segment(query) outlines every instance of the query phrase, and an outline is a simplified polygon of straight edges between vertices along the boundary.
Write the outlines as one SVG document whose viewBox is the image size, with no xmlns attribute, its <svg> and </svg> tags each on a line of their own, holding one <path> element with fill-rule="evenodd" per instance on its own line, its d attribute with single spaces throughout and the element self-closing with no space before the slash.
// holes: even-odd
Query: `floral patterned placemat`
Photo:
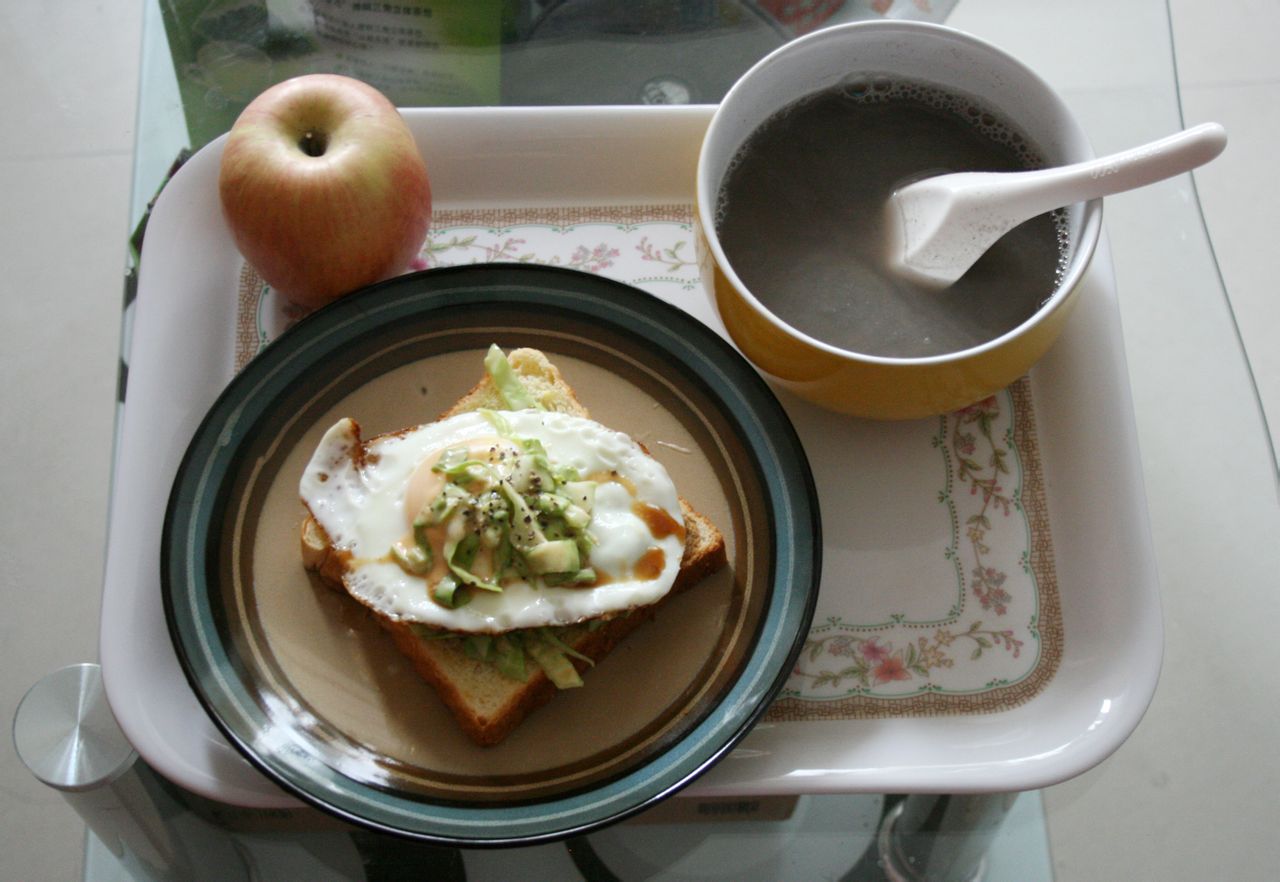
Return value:
<svg viewBox="0 0 1280 882">
<path fill-rule="evenodd" d="M 915 546 L 889 549 L 828 549 L 817 613 L 798 663 L 765 719 L 788 721 L 993 712 L 1013 707 L 1031 698 L 1051 679 L 1061 658 L 1063 633 L 1030 384 L 1025 378 L 1008 389 L 953 414 L 893 427 L 893 456 L 910 467 L 877 496 L 873 476 L 859 499 L 884 499 L 883 509 L 908 509 Z M 414 268 L 497 261 L 548 264 L 599 273 L 646 290 L 722 330 L 707 292 L 707 272 L 697 262 L 692 205 L 662 205 L 436 211 L 430 235 Z M 246 264 L 240 276 L 235 365 L 240 367 L 296 318 Z M 820 487 L 824 460 L 810 449 Z M 823 499 L 824 521 L 831 536 L 828 501 Z"/>
<path fill-rule="evenodd" d="M 826 576 L 812 630 L 789 680 L 767 715 L 770 720 L 827 719 L 993 712 L 1016 706 L 1037 694 L 1055 673 L 1062 654 L 1063 636 L 1053 552 L 1029 381 L 1024 378 L 1003 392 L 961 410 L 938 418 L 931 433 L 917 432 L 919 460 L 935 460 L 937 486 L 933 498 L 916 496 L 917 515 L 932 523 L 924 531 L 938 540 L 930 558 L 900 562 L 907 583 L 924 571 L 932 577 L 926 589 L 911 584 L 914 609 L 903 611 L 857 582 L 842 592 L 829 591 Z"/>
</svg>

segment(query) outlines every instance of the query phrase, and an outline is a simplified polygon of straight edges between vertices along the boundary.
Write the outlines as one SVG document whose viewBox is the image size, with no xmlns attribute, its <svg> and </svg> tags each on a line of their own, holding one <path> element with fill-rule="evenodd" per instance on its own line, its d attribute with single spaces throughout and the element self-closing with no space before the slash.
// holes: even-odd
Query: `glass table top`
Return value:
<svg viewBox="0 0 1280 882">
<path fill-rule="evenodd" d="M 1164 0 L 1035 4 L 1007 0 L 824 2 L 513 2 L 274 2 L 231 4 L 174 1 L 147 5 L 131 217 L 138 222 L 175 161 L 226 131 L 243 105 L 266 86 L 291 75 L 323 69 L 367 78 L 402 106 L 714 103 L 750 64 L 776 46 L 815 27 L 885 14 L 941 22 L 976 34 L 1020 57 L 1061 92 L 1102 154 L 1155 139 L 1182 127 L 1168 13 Z M 1261 559 L 1276 561 L 1276 551 L 1263 549 L 1259 537 L 1280 535 L 1275 500 L 1275 465 L 1243 352 L 1188 175 L 1108 200 L 1105 221 L 1113 261 L 1157 562 L 1166 593 L 1186 588 L 1207 569 L 1207 545 L 1238 549 L 1218 561 L 1220 579 L 1249 578 Z M 1128 800 L 1134 814 L 1168 811 L 1155 792 L 1132 787 L 1135 774 L 1116 763 L 1043 793 L 1049 820 L 1067 836 L 1086 836 L 1092 799 Z M 1160 696 L 1132 739 L 1140 752 L 1183 737 L 1184 715 Z M 1185 476 L 1202 468 L 1212 460 L 1214 480 L 1192 483 Z M 1182 640 L 1181 621 L 1173 620 L 1170 640 Z M 1230 452 L 1217 456 L 1220 437 L 1230 438 Z M 1173 602 L 1166 615 L 1181 615 L 1184 608 Z M 1165 650 L 1178 663 L 1180 646 Z"/>
</svg>

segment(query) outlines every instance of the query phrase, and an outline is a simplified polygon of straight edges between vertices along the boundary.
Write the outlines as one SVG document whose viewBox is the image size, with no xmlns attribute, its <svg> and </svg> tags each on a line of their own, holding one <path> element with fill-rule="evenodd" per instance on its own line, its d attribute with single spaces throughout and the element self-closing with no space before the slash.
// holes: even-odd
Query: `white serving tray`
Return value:
<svg viewBox="0 0 1280 882">
<path fill-rule="evenodd" d="M 701 796 L 855 792 L 993 792 L 1039 788 L 1080 774 L 1112 753 L 1136 727 L 1153 694 L 1161 660 L 1162 625 L 1110 257 L 1104 241 L 1085 279 L 1079 305 L 1062 339 L 1031 374 L 1064 637 L 1058 669 L 1033 698 L 1001 712 L 760 723 L 736 750 L 686 791 Z M 203 414 L 233 373 L 237 278 L 242 264 L 221 218 L 215 192 L 221 141 L 193 156 L 165 189 L 149 222 L 128 352 L 129 379 L 114 477 L 102 618 L 101 655 L 106 691 L 120 724 L 143 758 L 173 782 L 210 799 L 245 808 L 291 808 L 301 805 L 252 768 L 217 732 L 188 686 L 169 640 L 160 599 L 159 544 L 167 496 L 182 455 Z M 414 109 L 404 113 L 430 165 L 438 210 L 692 203 L 697 152 L 713 107 L 675 107 Z M 709 325 L 720 328 L 706 291 L 680 302 Z M 828 433 L 805 433 L 801 435 L 811 453 L 842 441 Z M 824 519 L 828 550 L 841 543 L 847 522 Z"/>
</svg>

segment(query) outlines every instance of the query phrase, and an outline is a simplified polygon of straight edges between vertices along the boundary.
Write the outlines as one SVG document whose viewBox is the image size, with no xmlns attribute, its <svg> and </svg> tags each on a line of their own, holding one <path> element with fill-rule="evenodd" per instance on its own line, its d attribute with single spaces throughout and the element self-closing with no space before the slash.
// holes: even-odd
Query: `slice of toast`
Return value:
<svg viewBox="0 0 1280 882">
<path fill-rule="evenodd" d="M 398 649 L 411 661 L 417 673 L 433 686 L 467 735 L 480 746 L 497 745 L 532 711 L 554 697 L 558 689 L 538 666 L 531 663 L 526 681 L 513 680 L 500 673 L 494 665 L 469 657 L 459 639 L 423 639 L 411 624 L 371 613 L 391 636 Z M 715 525 L 680 498 L 687 536 L 680 569 L 669 597 L 692 586 L 727 564 L 725 539 Z M 544 409 L 588 417 L 588 412 L 553 364 L 539 350 L 517 348 L 507 358 L 525 388 Z M 566 644 L 597 663 L 633 629 L 652 618 L 662 602 L 617 615 L 592 629 L 579 625 L 566 634 Z M 332 587 L 342 591 L 342 559 L 333 552 L 322 528 L 309 516 L 303 523 L 301 540 L 304 565 Z M 502 409 L 505 405 L 493 381 L 487 376 L 437 419 L 483 408 Z M 580 673 L 590 666 L 585 661 L 572 659 Z"/>
</svg>

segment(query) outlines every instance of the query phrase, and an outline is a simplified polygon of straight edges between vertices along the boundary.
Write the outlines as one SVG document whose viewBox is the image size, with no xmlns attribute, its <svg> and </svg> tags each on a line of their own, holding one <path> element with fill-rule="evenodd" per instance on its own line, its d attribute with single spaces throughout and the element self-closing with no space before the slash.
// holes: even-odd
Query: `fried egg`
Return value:
<svg viewBox="0 0 1280 882">
<path fill-rule="evenodd" d="M 460 632 L 501 633 L 517 629 L 573 624 L 656 603 L 670 591 L 679 569 L 684 547 L 684 523 L 677 492 L 665 468 L 630 437 L 585 418 L 554 412 L 527 410 L 496 413 L 469 412 L 427 425 L 362 440 L 357 422 L 342 418 L 325 433 L 300 479 L 300 497 L 344 563 L 343 583 L 352 596 L 386 618 Z M 421 519 L 441 490 L 440 459 L 466 450 L 466 459 L 480 464 L 475 473 L 498 473 L 528 438 L 538 442 L 552 468 L 570 471 L 595 488 L 585 531 L 591 541 L 581 568 L 595 574 L 588 584 L 558 585 L 528 574 L 492 578 L 501 590 L 469 590 L 466 602 L 453 609 L 433 593 L 440 579 L 449 574 L 443 551 L 458 540 L 469 522 L 462 517 L 415 532 L 415 518 Z M 415 574 L 393 552 L 426 535 L 432 565 Z M 481 493 L 488 486 L 480 479 L 467 492 Z M 488 564 L 480 561 L 475 569 L 484 576 Z"/>
</svg>

